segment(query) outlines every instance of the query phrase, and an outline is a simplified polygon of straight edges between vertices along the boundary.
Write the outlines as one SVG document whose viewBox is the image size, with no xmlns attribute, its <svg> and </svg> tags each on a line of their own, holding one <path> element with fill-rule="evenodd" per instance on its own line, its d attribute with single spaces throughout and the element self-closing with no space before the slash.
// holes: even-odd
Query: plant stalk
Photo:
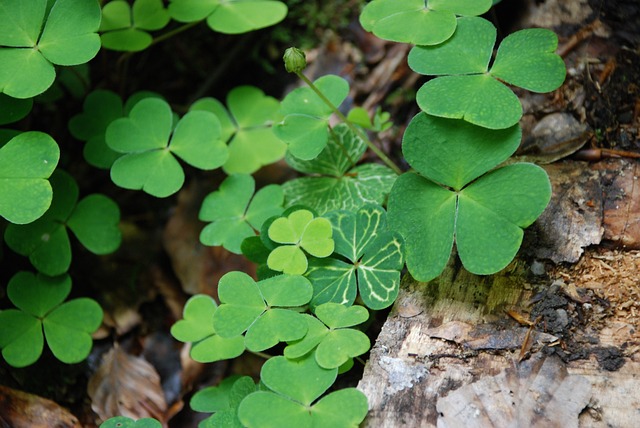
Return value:
<svg viewBox="0 0 640 428">
<path fill-rule="evenodd" d="M 193 27 L 197 25 L 203 21 L 201 19 L 200 21 L 196 21 L 185 24 L 172 30 L 160 35 L 152 40 L 150 46 L 152 46 L 167 39 L 172 37 Z"/>
<path fill-rule="evenodd" d="M 402 174 L 402 170 L 380 149 L 371 142 L 364 132 L 347 119 L 345 115 L 341 112 L 337 108 L 302 72 L 296 72 L 297 76 L 307 84 L 323 101 L 326 105 L 330 107 L 335 114 L 355 133 L 364 140 L 367 145 L 382 161 L 398 175 Z"/>
</svg>

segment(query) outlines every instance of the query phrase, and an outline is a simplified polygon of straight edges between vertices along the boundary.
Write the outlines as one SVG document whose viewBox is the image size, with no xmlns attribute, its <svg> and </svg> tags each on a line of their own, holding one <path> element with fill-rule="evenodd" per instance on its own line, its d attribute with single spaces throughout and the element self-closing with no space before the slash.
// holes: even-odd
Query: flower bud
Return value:
<svg viewBox="0 0 640 428">
<path fill-rule="evenodd" d="M 285 52 L 283 58 L 285 64 L 285 68 L 287 72 L 292 73 L 290 72 L 296 73 L 300 72 L 307 66 L 305 53 L 301 50 L 294 47 L 289 47 Z"/>
</svg>

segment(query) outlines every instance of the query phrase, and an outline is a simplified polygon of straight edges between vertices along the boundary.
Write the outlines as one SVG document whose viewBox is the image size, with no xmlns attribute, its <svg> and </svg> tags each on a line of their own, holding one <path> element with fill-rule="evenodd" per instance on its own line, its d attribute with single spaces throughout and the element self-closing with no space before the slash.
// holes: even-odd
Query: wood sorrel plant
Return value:
<svg viewBox="0 0 640 428">
<path fill-rule="evenodd" d="M 542 93 L 556 89 L 565 78 L 564 62 L 554 53 L 558 38 L 546 29 L 521 30 L 504 38 L 492 60 L 497 30 L 480 16 L 491 7 L 492 0 L 372 0 L 360 15 L 361 26 L 384 39 L 415 44 L 407 60 L 414 71 L 433 77 L 417 93 L 420 110 L 405 131 L 401 151 L 413 170 L 405 173 L 369 139 L 368 132 L 390 127 L 386 114 L 378 112 L 372 120 L 357 107 L 344 116 L 338 108 L 350 91 L 347 81 L 331 74 L 311 82 L 304 74 L 305 54 L 293 47 L 284 54 L 285 69 L 298 75 L 307 85 L 290 92 L 281 102 L 248 85 L 230 90 L 225 104 L 210 97 L 197 100 L 181 118 L 159 94 L 137 93 L 125 101 L 109 90 L 95 90 L 86 96 L 83 111 L 69 121 L 70 130 L 84 145 L 85 160 L 94 167 L 109 170 L 115 185 L 165 198 L 181 190 L 186 178 L 182 163 L 204 170 L 222 169 L 229 177 L 201 203 L 200 219 L 208 223 L 199 237 L 204 245 L 220 245 L 259 264 L 257 279 L 240 272 L 228 272 L 218 283 L 219 303 L 205 295 L 192 296 L 171 332 L 177 340 L 190 343 L 190 356 L 201 363 L 235 358 L 247 350 L 266 357 L 259 384 L 247 377 L 233 377 L 196 393 L 191 402 L 192 409 L 213 414 L 200 427 L 282 427 L 282 420 L 295 427 L 356 427 L 367 413 L 367 398 L 354 387 L 324 395 L 341 373 L 370 348 L 369 338 L 357 328 L 369 318 L 369 311 L 387 308 L 395 302 L 405 261 L 410 274 L 423 282 L 439 276 L 455 248 L 464 267 L 475 274 L 492 274 L 504 268 L 518 252 L 525 227 L 534 222 L 549 202 L 551 190 L 545 171 L 530 163 L 498 166 L 513 154 L 520 142 L 521 104 L 507 84 Z M 79 201 L 77 183 L 57 166 L 60 156 L 58 146 L 48 134 L 37 132 L 3 132 L 0 144 L 0 215 L 9 222 L 4 237 L 10 249 L 29 258 L 39 273 L 18 272 L 8 286 L 8 297 L 17 308 L 0 311 L 0 336 L 3 358 L 14 366 L 30 365 L 40 356 L 45 338 L 56 358 L 69 363 L 84 359 L 91 348 L 90 334 L 99 326 L 100 307 L 86 298 L 63 302 L 69 293 L 71 254 L 67 229 L 91 252 L 104 255 L 120 245 L 118 204 L 101 195 L 89 195 Z M 271 0 L 212 2 L 171 0 L 167 9 L 160 0 L 110 1 L 101 8 L 94 0 L 10 0 L 0 13 L 0 43 L 0 57 L 7 66 L 0 70 L 0 123 L 11 123 L 28 114 L 34 97 L 57 82 L 55 66 L 77 65 L 90 60 L 100 48 L 137 52 L 204 21 L 215 31 L 234 34 L 273 25 L 286 16 L 285 4 Z M 303 177 L 257 189 L 251 173 L 282 158 Z M 102 426 L 156 426 L 155 421 L 117 417 Z M 382 163 L 360 163 L 367 149 L 378 155 Z M 185 24 L 154 37 L 172 19 Z M 283 342 L 283 355 L 271 357 L 263 353 Z M 332 114 L 342 123 L 329 125 Z M 13 16 L 25 18 L 19 26 Z"/>
</svg>

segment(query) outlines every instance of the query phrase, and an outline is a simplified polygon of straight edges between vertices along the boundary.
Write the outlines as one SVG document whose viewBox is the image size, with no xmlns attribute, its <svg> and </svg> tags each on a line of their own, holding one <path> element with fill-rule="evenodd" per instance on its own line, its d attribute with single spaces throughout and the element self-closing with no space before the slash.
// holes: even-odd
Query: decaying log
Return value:
<svg viewBox="0 0 640 428">
<path fill-rule="evenodd" d="M 475 276 L 465 271 L 453 256 L 443 275 L 427 284 L 416 282 L 408 276 L 403 280 L 399 297 L 376 342 L 359 388 L 368 396 L 370 409 L 365 425 L 369 427 L 572 427 L 635 426 L 640 405 L 640 346 L 638 318 L 627 320 L 615 316 L 614 308 L 597 294 L 599 278 L 591 278 L 587 284 L 564 283 L 561 277 L 533 276 L 527 263 L 518 259 L 503 272 L 490 276 Z M 549 166 L 548 170 L 554 183 L 554 195 L 548 210 L 533 231 L 527 231 L 531 254 L 549 258 L 552 251 L 564 251 L 563 255 L 577 262 L 585 247 L 607 238 L 609 244 L 631 244 L 639 220 L 636 161 L 617 159 L 595 164 L 567 162 Z M 591 262 L 603 262 L 595 256 Z M 535 253 L 540 248 L 547 252 Z M 640 289 L 640 278 L 635 285 Z"/>
<path fill-rule="evenodd" d="M 633 426 L 640 403 L 640 364 L 635 360 L 637 354 L 625 356 L 623 351 L 633 342 L 615 343 L 615 338 L 608 333 L 606 345 L 588 332 L 578 332 L 578 322 L 567 320 L 569 338 L 544 332 L 545 325 L 523 326 L 508 315 L 536 311 L 528 304 L 542 297 L 532 294 L 541 285 L 529 282 L 525 262 L 515 261 L 507 271 L 493 276 L 480 277 L 470 274 L 454 262 L 449 265 L 442 276 L 428 284 L 415 282 L 408 277 L 404 279 L 400 295 L 373 349 L 359 388 L 368 396 L 370 409 L 365 427 L 576 427 Z M 571 300 L 560 298 L 567 290 L 560 290 L 559 295 L 550 295 L 547 311 L 563 313 L 564 309 L 552 309 Z M 586 297 L 582 305 L 591 306 Z"/>
</svg>

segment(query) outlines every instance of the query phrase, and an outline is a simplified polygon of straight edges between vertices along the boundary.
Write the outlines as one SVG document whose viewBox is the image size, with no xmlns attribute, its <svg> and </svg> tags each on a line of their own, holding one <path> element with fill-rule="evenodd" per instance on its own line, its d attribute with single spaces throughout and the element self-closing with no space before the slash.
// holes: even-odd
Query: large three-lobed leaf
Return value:
<svg viewBox="0 0 640 428">
<path fill-rule="evenodd" d="M 330 138 L 329 118 L 334 110 L 320 96 L 309 87 L 300 87 L 288 94 L 282 102 L 280 113 L 285 117 L 282 121 L 274 126 L 274 131 L 277 136 L 288 145 L 288 150 L 291 155 L 303 160 L 310 160 L 315 158 L 322 152 Z M 349 84 L 342 78 L 335 75 L 326 75 L 319 78 L 314 82 L 314 86 L 323 94 L 332 105 L 338 107 L 347 97 L 349 90 Z"/>
<path fill-rule="evenodd" d="M 253 86 L 239 86 L 231 90 L 227 96 L 227 109 L 215 98 L 204 98 L 197 101 L 191 106 L 189 110 L 205 110 L 214 113 L 220 121 L 222 132 L 221 139 L 228 143 L 229 157 L 223 166 L 223 170 L 228 174 L 244 173 L 251 174 L 264 166 L 282 159 L 286 151 L 286 144 L 276 137 L 272 128 L 273 124 L 280 118 L 279 114 L 280 104 L 275 98 L 265 95 L 263 91 Z"/>
<path fill-rule="evenodd" d="M 367 414 L 367 398 L 362 392 L 354 388 L 347 388 L 333 392 L 316 401 L 335 381 L 339 369 L 324 369 L 317 364 L 312 354 L 306 357 L 292 361 L 282 356 L 273 357 L 264 364 L 261 371 L 261 380 L 271 391 L 257 391 L 244 398 L 238 409 L 238 416 L 243 425 L 252 428 L 277 428 L 288 426 L 301 428 L 324 427 L 358 427 Z"/>
<path fill-rule="evenodd" d="M 279 185 L 267 185 L 254 194 L 255 184 L 253 177 L 247 174 L 234 174 L 224 180 L 217 191 L 211 193 L 205 197 L 199 215 L 200 220 L 211 222 L 202 231 L 200 235 L 201 242 L 206 245 L 221 245 L 226 249 L 237 254 L 241 253 L 241 244 L 244 239 L 251 236 L 255 236 L 255 230 L 259 230 L 266 219 L 281 214 L 283 210 L 283 192 Z"/>
<path fill-rule="evenodd" d="M 368 163 L 355 166 L 361 159 L 366 149 L 366 143 L 344 124 L 339 124 L 334 128 L 326 146 L 315 159 L 307 161 L 288 155 L 286 160 L 292 168 L 309 176 L 290 180 L 283 184 L 286 206 L 304 205 L 315 210 L 321 215 L 331 210 L 355 210 L 367 203 L 383 204 L 397 176 L 390 168 L 379 164 Z"/>
<path fill-rule="evenodd" d="M 95 254 L 107 254 L 117 250 L 121 241 L 121 232 L 119 228 L 120 213 L 118 205 L 112 199 L 100 194 L 90 194 L 78 202 L 79 189 L 72 177 L 62 170 L 56 170 L 50 179 L 53 190 L 53 197 L 51 205 L 48 210 L 42 217 L 31 223 L 23 225 L 9 225 L 5 232 L 5 240 L 10 248 L 21 255 L 28 256 L 32 264 L 41 272 L 51 276 L 59 275 L 67 271 L 71 262 L 71 245 L 67 229 L 72 231 L 84 247 Z"/>
<path fill-rule="evenodd" d="M 514 153 L 520 141 L 520 130 L 517 125 L 503 130 L 491 130 L 475 126 L 460 120 L 438 118 L 420 112 L 407 128 L 403 142 L 405 157 L 418 173 L 407 173 L 398 178 L 392 190 L 389 201 L 389 220 L 391 227 L 404 237 L 406 245 L 406 260 L 409 271 L 417 280 L 428 281 L 439 275 L 445 267 L 455 242 L 460 259 L 467 270 L 477 274 L 492 274 L 502 269 L 512 260 L 520 246 L 524 228 L 530 225 L 543 211 L 550 200 L 551 186 L 545 171 L 536 165 L 525 163 L 513 164 L 489 171 Z"/>
<path fill-rule="evenodd" d="M 106 141 L 111 150 L 125 154 L 114 162 L 111 169 L 111 179 L 120 187 L 136 190 L 140 189 L 156 197 L 166 197 L 175 193 L 181 188 L 185 178 L 183 170 L 175 156 L 197 168 L 208 170 L 222 166 L 228 158 L 228 149 L 220 137 L 221 129 L 219 120 L 215 114 L 205 111 L 189 111 L 173 128 L 173 114 L 169 105 L 165 101 L 155 98 L 144 98 L 135 105 L 127 117 L 117 119 L 110 123 L 106 131 Z"/>
<path fill-rule="evenodd" d="M 171 328 L 171 334 L 178 340 L 184 342 L 191 342 L 190 356 L 196 361 L 205 363 L 234 358 L 242 354 L 245 350 L 244 340 L 241 336 L 230 338 L 223 338 L 218 335 L 213 326 L 213 317 L 218 307 L 214 300 L 208 295 L 194 295 L 187 302 L 183 310 L 183 319 L 177 321 Z"/>
<path fill-rule="evenodd" d="M 146 31 L 159 30 L 166 26 L 170 20 L 169 13 L 163 4 L 162 0 L 135 0 L 132 6 L 126 1 L 122 0 L 112 0 L 102 8 L 102 21 L 100 27 L 102 45 L 106 48 L 119 51 L 142 51 L 151 45 L 154 38 Z"/>
<path fill-rule="evenodd" d="M 314 351 L 316 361 L 320 367 L 329 369 L 338 368 L 351 359 L 368 351 L 370 347 L 370 342 L 367 336 L 361 331 L 349 327 L 355 326 L 364 322 L 369 318 L 368 310 L 361 306 L 352 306 L 348 307 L 337 303 L 326 303 L 315 308 L 315 314 L 317 318 L 310 315 L 304 315 L 308 325 L 308 330 L 304 338 L 290 343 L 285 349 L 284 354 L 288 359 L 298 359 Z"/>
<path fill-rule="evenodd" d="M 54 356 L 63 362 L 71 364 L 84 360 L 88 355 L 92 346 L 91 334 L 99 327 L 102 320 L 102 311 L 97 302 L 87 298 L 79 298 L 64 302 L 71 290 L 71 278 L 67 275 L 51 278 L 26 272 L 19 272 L 11 279 L 7 288 L 7 293 L 10 299 L 17 308 L 0 311 L 0 346 L 4 358 L 11 366 L 24 367 L 33 363 L 41 356 L 45 338 Z"/>
<path fill-rule="evenodd" d="M 306 278 L 296 275 L 280 275 L 257 282 L 245 273 L 234 271 L 226 274 L 220 279 L 218 291 L 221 304 L 213 316 L 214 328 L 218 335 L 224 338 L 235 338 L 245 333 L 245 345 L 247 349 L 256 352 L 270 348 L 279 342 L 297 340 L 304 336 L 307 330 L 307 325 L 302 315 L 287 308 L 301 306 L 308 303 L 312 295 L 312 286 Z"/>
<path fill-rule="evenodd" d="M 54 65 L 68 66 L 86 63 L 96 55 L 101 45 L 97 32 L 101 18 L 100 7 L 97 0 L 4 0 L 0 4 L 0 79 L 0 92 L 16 98 L 29 98 L 42 93 L 52 85 L 56 75 Z"/>
<path fill-rule="evenodd" d="M 417 102 L 423 111 L 436 116 L 461 119 L 477 125 L 493 129 L 504 129 L 516 124 L 522 115 L 522 108 L 518 98 L 502 81 L 535 92 L 549 92 L 558 88 L 564 80 L 566 71 L 562 58 L 555 53 L 557 46 L 557 37 L 552 31 L 544 29 L 525 29 L 507 36 L 500 45 L 492 66 L 490 62 L 496 38 L 496 29 L 489 21 L 475 17 L 459 18 L 457 30 L 450 39 L 436 46 L 416 46 L 409 52 L 408 61 L 411 68 L 421 74 L 440 76 L 425 83 L 417 93 Z"/>
</svg>

